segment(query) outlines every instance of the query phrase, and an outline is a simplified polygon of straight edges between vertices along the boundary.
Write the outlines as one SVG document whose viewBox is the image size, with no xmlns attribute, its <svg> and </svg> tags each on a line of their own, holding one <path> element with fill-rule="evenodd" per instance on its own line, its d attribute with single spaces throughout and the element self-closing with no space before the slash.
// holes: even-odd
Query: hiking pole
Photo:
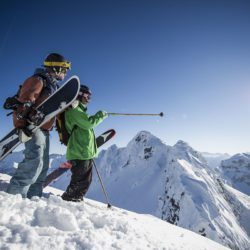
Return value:
<svg viewBox="0 0 250 250">
<path fill-rule="evenodd" d="M 96 172 L 102 187 L 103 192 L 105 196 L 107 205 L 107 208 L 111 208 L 112 207 L 110 203 L 109 202 L 107 194 L 103 184 L 102 179 L 100 175 L 94 160 L 92 159 L 93 164 L 95 168 Z"/>
<path fill-rule="evenodd" d="M 136 113 L 138 114 L 132 113 L 108 113 L 108 115 L 119 116 L 158 116 L 163 117 L 164 115 L 164 113 L 162 112 L 158 114 L 146 114 Z"/>
</svg>

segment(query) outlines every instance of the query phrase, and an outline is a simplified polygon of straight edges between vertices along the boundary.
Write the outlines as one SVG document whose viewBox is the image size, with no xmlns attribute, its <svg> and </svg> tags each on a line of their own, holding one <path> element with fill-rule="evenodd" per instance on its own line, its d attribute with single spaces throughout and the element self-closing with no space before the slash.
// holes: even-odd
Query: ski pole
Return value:
<svg viewBox="0 0 250 250">
<path fill-rule="evenodd" d="M 111 208 L 112 207 L 110 203 L 109 202 L 107 194 L 103 184 L 102 179 L 100 175 L 94 160 L 92 159 L 93 164 L 95 168 L 97 175 L 101 184 L 102 189 L 106 199 L 107 207 L 107 208 Z"/>
<path fill-rule="evenodd" d="M 162 112 L 158 114 L 146 114 L 136 113 L 138 114 L 134 113 L 108 113 L 108 115 L 119 116 L 158 116 L 163 117 L 164 115 L 164 113 Z"/>
<path fill-rule="evenodd" d="M 13 114 L 13 112 L 9 112 L 11 113 L 6 114 L 6 116 L 9 116 Z"/>
</svg>

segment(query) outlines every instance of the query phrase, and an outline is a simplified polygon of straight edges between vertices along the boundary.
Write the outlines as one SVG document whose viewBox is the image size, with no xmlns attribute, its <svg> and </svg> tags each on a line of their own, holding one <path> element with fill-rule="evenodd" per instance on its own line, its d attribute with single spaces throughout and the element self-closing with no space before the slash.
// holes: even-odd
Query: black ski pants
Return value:
<svg viewBox="0 0 250 250">
<path fill-rule="evenodd" d="M 70 183 L 66 190 L 62 195 L 62 199 L 70 201 L 81 201 L 87 192 L 92 181 L 92 172 L 93 162 L 90 158 L 90 160 L 71 160 L 72 166 L 71 170 L 72 174 Z"/>
</svg>

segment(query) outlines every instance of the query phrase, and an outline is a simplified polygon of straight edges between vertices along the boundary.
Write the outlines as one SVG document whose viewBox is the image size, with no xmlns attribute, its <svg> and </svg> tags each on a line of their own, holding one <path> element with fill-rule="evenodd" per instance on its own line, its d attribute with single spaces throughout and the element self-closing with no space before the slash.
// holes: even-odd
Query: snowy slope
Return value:
<svg viewBox="0 0 250 250">
<path fill-rule="evenodd" d="M 210 172 L 206 161 L 202 155 L 190 147 L 187 143 L 180 141 L 173 147 L 168 146 L 164 144 L 157 138 L 147 132 L 141 132 L 130 142 L 126 148 L 119 149 L 114 146 L 102 153 L 97 161 L 97 164 L 101 170 L 110 198 L 114 204 L 133 211 L 155 215 L 162 219 L 201 234 L 234 249 L 248 249 L 249 245 L 249 238 L 246 232 L 247 228 L 242 221 L 239 219 L 241 215 L 235 214 L 236 209 L 235 205 L 227 201 L 221 191 L 221 186 L 216 176 Z M 103 196 L 98 181 L 92 185 L 88 195 L 89 197 L 101 200 Z M 249 197 L 244 195 L 245 203 L 249 205 Z M 246 210 L 249 211 L 250 206 L 246 206 Z"/>
<path fill-rule="evenodd" d="M 8 182 L 9 177 L 0 173 L 0 249 L 53 249 L 79 249 L 109 250 L 120 249 L 124 250 L 133 249 L 143 250 L 150 249 L 163 249 L 176 250 L 180 249 L 193 250 L 222 250 L 226 248 L 213 241 L 192 232 L 167 223 L 152 216 L 138 214 L 114 207 L 108 210 L 104 204 L 86 199 L 84 203 L 78 203 L 66 202 L 56 195 L 51 195 L 47 198 L 22 199 L 20 195 L 10 195 L 4 192 Z M 44 190 L 50 193 L 58 194 L 61 192 L 51 188 Z"/>
<path fill-rule="evenodd" d="M 107 150 L 101 152 L 96 162 L 104 181 L 111 203 L 116 206 L 139 213 L 150 214 L 158 217 L 164 220 L 193 231 L 201 235 L 205 236 L 233 249 L 248 249 L 249 245 L 249 197 L 243 194 L 235 195 L 237 191 L 225 185 L 211 169 L 203 155 L 191 148 L 187 143 L 180 141 L 172 147 L 166 145 L 159 139 L 147 132 L 143 131 L 135 136 L 125 148 L 118 148 L 114 145 Z M 101 201 L 105 201 L 98 179 L 95 178 L 86 197 Z M 52 185 L 65 190 L 69 182 L 70 171 Z M 53 167 L 60 165 L 62 158 L 55 156 L 51 162 Z"/>
<path fill-rule="evenodd" d="M 222 169 L 222 178 L 224 178 L 228 183 L 228 184 L 244 193 L 248 195 L 250 195 L 250 154 L 244 153 L 246 154 L 237 154 L 226 160 L 222 160 L 220 168 Z"/>
<path fill-rule="evenodd" d="M 233 211 L 235 215 L 238 219 L 243 228 L 245 228 L 246 232 L 248 232 L 248 236 L 249 235 L 250 229 L 250 203 L 249 196 L 246 195 L 242 193 L 228 185 L 224 184 L 220 181 L 221 191 L 222 193 L 225 198 L 229 203 L 233 209 Z"/>
</svg>

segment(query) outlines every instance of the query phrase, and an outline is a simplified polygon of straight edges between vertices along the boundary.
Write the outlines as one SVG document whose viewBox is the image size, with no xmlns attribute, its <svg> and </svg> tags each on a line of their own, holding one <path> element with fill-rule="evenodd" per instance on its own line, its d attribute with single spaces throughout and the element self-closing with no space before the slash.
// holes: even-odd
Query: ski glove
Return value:
<svg viewBox="0 0 250 250">
<path fill-rule="evenodd" d="M 96 115 L 103 118 L 107 118 L 108 117 L 108 113 L 105 111 L 98 111 Z"/>
<path fill-rule="evenodd" d="M 33 104 L 32 102 L 28 102 L 24 103 L 18 106 L 16 110 L 17 110 L 17 111 L 16 115 L 18 120 L 25 119 L 26 119 L 29 113 L 31 112 Z"/>
</svg>

